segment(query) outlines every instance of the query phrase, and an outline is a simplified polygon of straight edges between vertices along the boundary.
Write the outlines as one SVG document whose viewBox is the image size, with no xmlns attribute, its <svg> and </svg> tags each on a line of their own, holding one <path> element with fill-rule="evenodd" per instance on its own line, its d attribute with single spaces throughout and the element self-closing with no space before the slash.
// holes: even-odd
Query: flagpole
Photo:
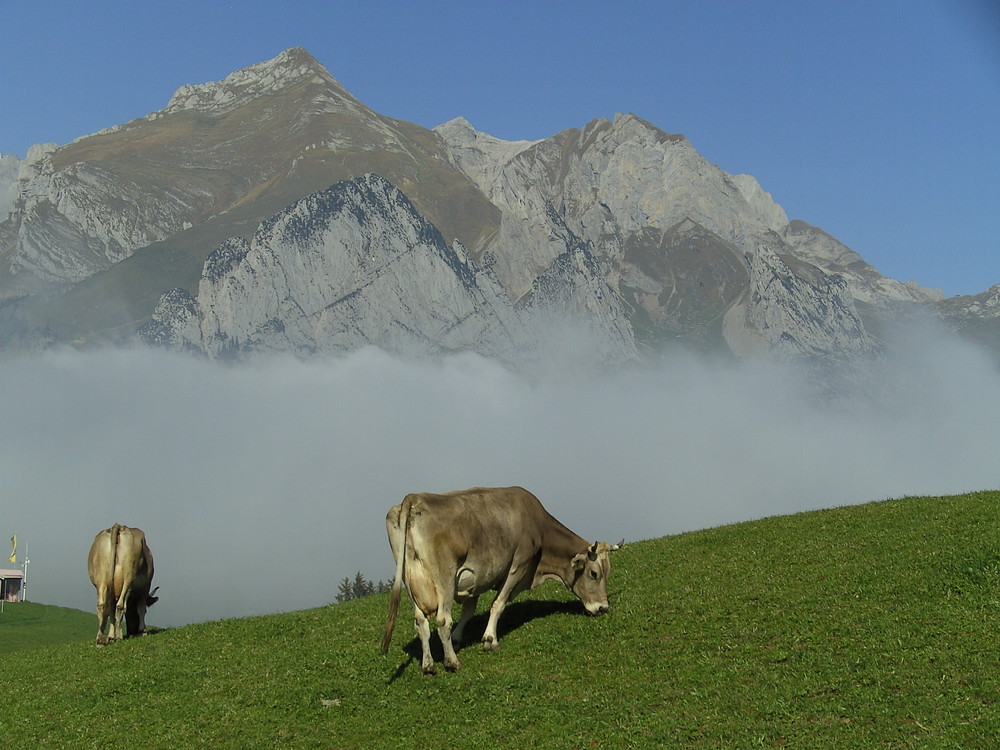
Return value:
<svg viewBox="0 0 1000 750">
<path fill-rule="evenodd" d="M 0 613 L 4 612 L 5 601 L 7 597 L 7 592 L 8 588 L 7 581 L 5 578 L 0 580 Z M 16 540 L 17 536 L 16 530 L 11 538 L 12 550 L 8 560 L 16 564 L 16 550 L 17 544 Z"/>
<path fill-rule="evenodd" d="M 22 568 L 23 569 L 23 573 L 20 602 L 26 601 L 27 575 L 27 568 L 30 561 L 27 555 L 27 545 L 25 542 L 24 548 Z"/>
</svg>

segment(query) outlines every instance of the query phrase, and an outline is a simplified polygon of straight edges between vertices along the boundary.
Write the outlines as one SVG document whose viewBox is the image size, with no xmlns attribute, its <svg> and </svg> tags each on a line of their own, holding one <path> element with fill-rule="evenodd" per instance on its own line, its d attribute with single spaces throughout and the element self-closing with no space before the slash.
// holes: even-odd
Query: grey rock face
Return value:
<svg viewBox="0 0 1000 750">
<path fill-rule="evenodd" d="M 496 140 L 452 124 L 437 131 L 449 144 L 458 164 L 503 212 L 500 235 L 490 246 L 498 256 L 509 258 L 499 275 L 515 296 L 527 289 L 532 279 L 560 253 L 559 243 L 550 242 L 552 224 L 561 222 L 608 260 L 621 261 L 624 238 L 650 228 L 665 230 L 686 219 L 705 227 L 740 249 L 751 249 L 768 230 L 780 231 L 784 224 L 772 227 L 768 223 L 785 215 L 774 203 L 766 206 L 755 196 L 753 205 L 743 197 L 752 177 L 736 181 L 706 161 L 683 136 L 669 135 L 632 115 L 620 115 L 612 122 L 596 119 L 581 131 L 571 130 L 540 142 L 502 147 Z M 522 264 L 526 247 L 529 255 Z"/>
<path fill-rule="evenodd" d="M 454 121 L 438 128 L 460 166 L 504 212 L 499 232 L 489 247 L 498 257 L 498 277 L 516 297 L 554 262 L 564 249 L 563 237 L 568 231 L 610 269 L 609 284 L 629 306 L 635 329 L 646 328 L 650 345 L 669 335 L 726 345 L 738 355 L 768 350 L 815 355 L 856 353 L 874 348 L 852 302 L 849 284 L 840 272 L 846 268 L 814 248 L 825 235 L 797 233 L 795 248 L 783 238 L 789 227 L 786 214 L 750 175 L 731 176 L 705 160 L 683 136 L 669 135 L 632 115 L 620 115 L 612 122 L 597 119 L 581 131 L 566 131 L 546 141 L 507 143 L 479 134 L 463 121 Z M 778 256 L 794 257 L 794 273 Z"/>
<path fill-rule="evenodd" d="M 196 185 L 178 183 L 165 190 L 157 190 L 138 172 L 127 179 L 112 177 L 100 166 L 84 161 L 57 170 L 58 149 L 32 155 L 22 164 L 18 179 L 18 202 L 7 217 L 6 229 L 0 236 L 0 258 L 7 258 L 12 275 L 27 274 L 47 283 L 62 284 L 78 282 L 127 257 L 136 249 L 180 231 L 193 216 L 202 197 Z"/>
<path fill-rule="evenodd" d="M 372 343 L 391 352 L 419 356 L 469 350 L 506 361 L 522 360 L 534 343 L 534 325 L 542 316 L 575 315 L 582 311 L 593 320 L 591 328 L 600 347 L 619 357 L 631 355 L 629 328 L 620 310 L 600 297 L 607 294 L 594 270 L 573 267 L 587 259 L 569 255 L 565 263 L 573 268 L 564 274 L 553 272 L 551 288 L 542 280 L 531 300 L 515 308 L 493 274 L 490 262 L 470 263 L 461 245 L 449 246 L 437 229 L 418 214 L 406 196 L 382 178 L 370 174 L 306 197 L 263 224 L 250 242 L 237 238 L 225 242 L 206 261 L 196 300 L 176 290 L 165 295 L 141 335 L 148 343 L 201 350 L 214 358 L 242 352 L 279 351 L 303 355 L 349 351 Z"/>
<path fill-rule="evenodd" d="M 186 290 L 175 288 L 163 294 L 151 318 L 139 331 L 140 337 L 150 345 L 170 349 L 202 353 L 201 324 L 198 303 Z"/>
<path fill-rule="evenodd" d="M 867 334 L 854 306 L 847 282 L 840 276 L 826 274 L 791 257 L 781 258 L 766 246 L 761 246 L 756 253 L 747 255 L 749 271 L 749 288 L 747 294 L 727 312 L 725 319 L 725 338 L 731 349 L 739 356 L 768 354 L 790 359 L 800 357 L 827 358 L 834 354 L 843 359 L 876 351 L 876 345 Z"/>
<path fill-rule="evenodd" d="M 940 300 L 943 296 L 939 290 L 926 289 L 912 282 L 904 283 L 882 276 L 856 253 L 823 231 L 799 220 L 789 223 L 782 233 L 782 238 L 795 256 L 828 272 L 842 276 L 848 285 L 852 297 L 859 302 L 881 307 L 890 306 L 900 303 L 930 303 Z"/>
<path fill-rule="evenodd" d="M 996 284 L 978 295 L 956 297 L 941 303 L 940 307 L 947 309 L 950 315 L 956 318 L 978 319 L 985 320 L 995 320 L 1000 318 L 1000 284 Z"/>
<path fill-rule="evenodd" d="M 571 355 L 614 364 L 676 344 L 749 356 L 760 354 L 836 359 L 868 354 L 878 348 L 863 320 L 879 324 L 906 304 L 928 307 L 965 330 L 995 329 L 991 295 L 951 305 L 939 293 L 886 278 L 834 238 L 805 222 L 793 221 L 751 175 L 730 175 L 701 156 L 689 141 L 626 113 L 536 141 L 506 141 L 478 132 L 461 117 L 429 130 L 376 114 L 352 96 L 304 50 L 293 49 L 215 82 L 180 87 L 163 110 L 62 146 L 35 146 L 14 174 L 9 160 L 0 163 L 0 208 L 8 189 L 6 220 L 0 211 L 0 298 L 16 331 L 45 330 L 52 340 L 87 341 L 88 326 L 123 337 L 148 315 L 141 337 L 150 342 L 220 357 L 255 351 L 292 352 L 299 356 L 348 350 L 371 344 L 414 356 L 467 349 L 514 363 L 535 360 L 572 338 Z M 60 313 L 19 315 L 20 299 L 52 287 L 63 289 Z M 102 306 L 104 289 L 128 290 L 128 304 Z"/>
<path fill-rule="evenodd" d="M 17 178 L 20 166 L 20 160 L 14 155 L 0 155 L 0 223 L 6 218 L 13 206 L 17 193 Z"/>
</svg>

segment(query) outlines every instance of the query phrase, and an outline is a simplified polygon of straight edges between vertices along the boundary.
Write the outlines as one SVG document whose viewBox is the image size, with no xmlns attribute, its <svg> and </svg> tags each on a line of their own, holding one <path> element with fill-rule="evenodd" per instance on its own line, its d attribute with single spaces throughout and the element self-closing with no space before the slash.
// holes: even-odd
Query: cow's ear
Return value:
<svg viewBox="0 0 1000 750">
<path fill-rule="evenodd" d="M 587 553 L 579 553 L 573 557 L 571 562 L 573 571 L 580 571 L 585 567 L 587 558 Z"/>
</svg>

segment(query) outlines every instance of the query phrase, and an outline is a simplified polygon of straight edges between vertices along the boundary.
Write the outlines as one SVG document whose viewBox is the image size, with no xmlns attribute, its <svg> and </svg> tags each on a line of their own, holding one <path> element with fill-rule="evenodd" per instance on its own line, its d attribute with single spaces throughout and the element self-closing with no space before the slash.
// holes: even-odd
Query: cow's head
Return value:
<svg viewBox="0 0 1000 750">
<path fill-rule="evenodd" d="M 606 613 L 609 609 L 606 587 L 606 583 L 610 570 L 609 552 L 619 549 L 624 543 L 624 539 L 619 544 L 611 545 L 604 542 L 595 542 L 586 552 L 582 552 L 572 557 L 572 566 L 574 573 L 573 583 L 570 587 L 582 602 L 588 614 L 597 615 Z"/>
<path fill-rule="evenodd" d="M 126 628 L 126 632 L 129 637 L 143 634 L 145 628 L 144 622 L 146 609 L 150 606 L 158 601 L 158 597 L 154 596 L 159 587 L 143 594 L 136 594 L 129 598 L 126 607 L 125 618 Z"/>
</svg>

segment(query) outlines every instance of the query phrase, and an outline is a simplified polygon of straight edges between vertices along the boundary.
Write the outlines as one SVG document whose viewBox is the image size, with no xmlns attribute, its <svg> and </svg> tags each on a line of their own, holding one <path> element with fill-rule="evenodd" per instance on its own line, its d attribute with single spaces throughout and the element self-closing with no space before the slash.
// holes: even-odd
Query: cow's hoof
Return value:
<svg viewBox="0 0 1000 750">
<path fill-rule="evenodd" d="M 423 667 L 423 674 L 426 676 L 432 676 L 436 675 L 437 671 L 436 666 L 432 665 Z"/>
<path fill-rule="evenodd" d="M 457 661 L 450 663 L 445 662 L 445 669 L 449 672 L 453 672 L 457 671 L 461 669 L 461 663 Z"/>
<path fill-rule="evenodd" d="M 494 651 L 499 650 L 500 646 L 499 641 L 492 639 L 484 639 L 483 644 L 483 651 Z"/>
</svg>

